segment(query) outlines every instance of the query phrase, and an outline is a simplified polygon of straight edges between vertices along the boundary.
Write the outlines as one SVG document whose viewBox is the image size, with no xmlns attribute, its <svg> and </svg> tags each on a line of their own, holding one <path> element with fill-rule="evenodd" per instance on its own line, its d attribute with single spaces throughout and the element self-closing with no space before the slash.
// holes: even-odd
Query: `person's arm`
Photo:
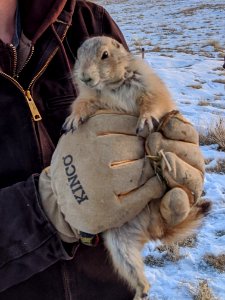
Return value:
<svg viewBox="0 0 225 300">
<path fill-rule="evenodd" d="M 1 219 L 0 234 L 1 239 L 0 248 L 0 292 L 27 279 L 33 275 L 45 269 L 56 262 L 61 259 L 68 259 L 69 255 L 65 251 L 53 225 L 48 220 L 42 208 L 37 190 L 38 176 L 34 176 L 28 177 L 27 181 L 17 183 L 13 185 L 0 190 L 0 221 Z"/>
<path fill-rule="evenodd" d="M 74 56 L 76 56 L 77 50 L 86 39 L 93 36 L 101 36 L 103 35 L 111 37 L 117 40 L 124 45 L 125 48 L 128 49 L 128 46 L 125 39 L 123 34 L 118 26 L 107 11 L 103 7 L 87 1 L 79 1 L 76 5 L 75 11 L 74 12 L 72 25 L 68 32 L 67 38 L 66 39 L 70 49 Z M 79 23 L 79 30 L 78 27 L 78 21 Z"/>
</svg>

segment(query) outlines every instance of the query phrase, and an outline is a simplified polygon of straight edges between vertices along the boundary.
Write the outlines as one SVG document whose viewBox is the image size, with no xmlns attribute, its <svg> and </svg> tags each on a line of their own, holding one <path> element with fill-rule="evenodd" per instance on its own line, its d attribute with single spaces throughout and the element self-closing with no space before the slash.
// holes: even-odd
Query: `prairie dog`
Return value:
<svg viewBox="0 0 225 300">
<path fill-rule="evenodd" d="M 175 109 L 175 105 L 165 85 L 153 71 L 142 59 L 138 59 L 128 52 L 125 49 L 120 43 L 108 37 L 94 37 L 87 40 L 82 44 L 78 51 L 77 61 L 75 67 L 75 79 L 79 90 L 79 94 L 76 100 L 72 105 L 72 113 L 67 119 L 63 127 L 67 131 L 75 129 L 91 115 L 100 109 L 109 109 L 117 111 L 122 111 L 137 115 L 139 119 L 137 126 L 137 133 L 143 130 L 146 123 L 151 131 L 153 128 L 152 117 L 158 120 L 170 111 Z M 103 238 L 110 255 L 114 268 L 123 279 L 127 282 L 130 287 L 136 291 L 134 300 L 144 300 L 148 299 L 149 284 L 144 274 L 144 267 L 141 255 L 141 250 L 146 242 L 153 240 L 160 239 L 165 242 L 173 242 L 182 237 L 188 236 L 199 224 L 203 216 L 207 211 L 207 205 L 201 205 L 195 206 L 189 214 L 189 202 L 180 204 L 181 210 L 185 212 L 178 223 L 171 226 L 168 224 L 160 213 L 160 206 L 164 205 L 161 200 L 152 200 L 146 208 L 137 216 L 132 220 L 121 227 L 108 230 L 103 233 Z"/>
<path fill-rule="evenodd" d="M 151 131 L 153 128 L 152 117 L 157 120 L 176 108 L 174 103 L 166 86 L 143 59 L 135 57 L 130 53 L 119 43 L 115 40 L 105 36 L 100 37 L 94 37 L 86 40 L 78 50 L 77 61 L 75 65 L 75 83 L 78 85 L 79 95 L 72 107 L 72 115 L 67 121 L 66 128 L 76 128 L 87 118 L 99 109 L 109 109 L 117 111 L 122 111 L 140 116 L 137 126 L 137 133 L 143 129 L 146 122 Z"/>
</svg>

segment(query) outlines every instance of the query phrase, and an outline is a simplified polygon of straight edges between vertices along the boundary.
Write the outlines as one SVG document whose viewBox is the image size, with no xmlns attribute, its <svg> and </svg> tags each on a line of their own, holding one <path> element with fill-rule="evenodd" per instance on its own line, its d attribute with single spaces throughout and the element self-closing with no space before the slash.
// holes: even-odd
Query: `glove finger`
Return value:
<svg viewBox="0 0 225 300">
<path fill-rule="evenodd" d="M 127 206 L 129 212 L 129 204 L 132 208 L 132 211 L 136 211 L 136 216 L 147 204 L 150 200 L 161 198 L 164 194 L 166 189 L 166 185 L 156 176 L 155 176 L 151 178 L 144 184 L 144 185 L 124 195 L 117 195 L 118 198 L 120 203 L 125 205 Z M 136 205 L 135 210 L 134 207 L 135 203 Z M 130 219 L 132 218 L 127 218 Z"/>
<path fill-rule="evenodd" d="M 169 139 L 183 141 L 191 143 L 198 144 L 199 142 L 199 138 L 198 133 L 191 123 L 184 118 L 180 113 L 176 111 L 173 115 L 169 114 L 166 115 L 160 125 L 159 129 L 163 134 L 163 135 Z"/>
<path fill-rule="evenodd" d="M 144 184 L 144 183 L 152 177 L 155 176 L 154 172 L 150 164 L 149 159 L 144 158 L 138 160 L 111 165 L 112 181 L 112 185 L 114 189 L 114 192 L 118 195 L 125 194 L 132 190 L 133 190 Z"/>
<path fill-rule="evenodd" d="M 199 146 L 194 144 L 181 141 L 170 140 L 163 137 L 161 133 L 157 132 L 153 132 L 155 133 L 150 134 L 147 140 L 146 141 L 146 150 L 149 155 L 153 156 L 157 156 L 159 152 L 161 149 L 165 152 L 172 152 L 174 153 L 184 161 L 204 173 L 205 167 L 203 155 L 201 153 Z"/>
<path fill-rule="evenodd" d="M 181 188 L 173 188 L 164 195 L 161 201 L 160 206 L 160 211 L 164 219 L 168 225 L 173 226 L 174 226 L 182 222 L 187 216 L 190 211 L 190 205 L 188 196 L 186 192 Z"/>
<path fill-rule="evenodd" d="M 105 135 L 109 133 L 119 133 L 128 135 L 132 135 L 136 136 L 136 128 L 138 120 L 138 117 L 124 113 L 120 113 L 120 112 L 117 113 L 109 111 L 99 111 L 98 113 L 90 117 L 87 122 L 86 122 L 89 129 L 89 131 L 92 127 L 98 137 L 100 135 Z M 147 128 L 145 128 L 139 135 L 143 137 L 147 136 L 148 132 Z M 86 126 L 83 123 L 81 127 L 82 127 Z"/>
<path fill-rule="evenodd" d="M 194 198 L 194 202 L 198 200 L 202 193 L 203 187 L 203 180 L 204 182 L 203 174 L 197 169 L 188 164 L 178 157 L 173 153 L 168 152 L 163 154 L 165 154 L 166 160 L 162 158 L 161 164 L 161 168 L 163 177 L 167 183 L 170 188 L 178 187 L 182 187 L 184 190 L 190 194 L 190 198 Z M 171 169 L 169 170 L 168 165 Z"/>
</svg>

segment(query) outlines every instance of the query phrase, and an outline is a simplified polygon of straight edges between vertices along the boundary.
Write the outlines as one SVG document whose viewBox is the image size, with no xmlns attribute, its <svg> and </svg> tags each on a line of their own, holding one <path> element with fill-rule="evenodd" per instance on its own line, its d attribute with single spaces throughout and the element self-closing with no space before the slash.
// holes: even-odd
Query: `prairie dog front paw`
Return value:
<svg viewBox="0 0 225 300">
<path fill-rule="evenodd" d="M 79 99 L 78 99 L 73 103 L 72 108 L 72 112 L 67 118 L 64 124 L 63 125 L 63 131 L 65 132 L 74 131 L 92 115 L 97 111 L 97 105 L 95 105 L 95 100 Z"/>
</svg>

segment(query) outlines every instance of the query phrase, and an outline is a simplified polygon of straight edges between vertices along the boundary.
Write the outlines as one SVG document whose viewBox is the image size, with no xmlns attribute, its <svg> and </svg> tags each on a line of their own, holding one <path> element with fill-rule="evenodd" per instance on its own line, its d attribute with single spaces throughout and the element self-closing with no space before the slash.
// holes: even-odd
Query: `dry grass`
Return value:
<svg viewBox="0 0 225 300">
<path fill-rule="evenodd" d="M 198 103 L 199 106 L 209 106 L 209 102 L 206 100 L 200 100 Z"/>
<path fill-rule="evenodd" d="M 219 159 L 218 161 L 217 159 L 216 165 L 212 167 L 209 166 L 208 168 L 206 165 L 206 169 L 208 173 L 214 173 L 225 174 L 225 160 Z"/>
<path fill-rule="evenodd" d="M 201 84 L 205 84 L 206 82 L 207 81 L 200 79 L 202 80 L 198 79 L 195 79 L 195 81 Z"/>
<path fill-rule="evenodd" d="M 200 84 L 192 84 L 194 85 L 189 85 L 186 87 L 190 87 L 194 89 L 201 89 L 202 87 L 202 85 Z"/>
<path fill-rule="evenodd" d="M 193 50 L 189 49 L 181 48 L 177 48 L 177 52 L 180 53 L 182 53 L 194 55 L 195 53 Z"/>
<path fill-rule="evenodd" d="M 198 286 L 196 290 L 192 291 L 193 296 L 193 300 L 216 300 L 216 299 L 211 290 L 209 286 L 207 280 L 200 280 Z"/>
<path fill-rule="evenodd" d="M 163 267 L 165 263 L 165 262 L 164 258 L 156 258 L 152 255 L 147 255 L 144 259 L 144 263 L 148 266 L 152 267 L 156 266 L 157 267 Z"/>
<path fill-rule="evenodd" d="M 198 285 L 197 286 L 193 283 L 192 282 L 186 283 L 188 282 L 182 282 L 181 284 L 187 287 L 188 291 L 190 294 L 192 299 L 195 300 L 218 300 L 213 294 L 208 284 L 207 280 L 203 279 L 199 279 L 198 281 Z"/>
<path fill-rule="evenodd" d="M 200 145 L 207 145 L 214 144 L 218 144 L 218 149 L 222 151 L 225 151 L 225 119 L 221 117 L 219 117 L 219 118 L 215 123 L 208 126 L 208 130 L 204 134 L 200 132 L 199 135 L 199 139 Z"/>
<path fill-rule="evenodd" d="M 153 47 L 150 51 L 153 52 L 161 52 L 162 49 L 158 46 Z"/>
<path fill-rule="evenodd" d="M 225 54 L 224 50 L 220 50 L 222 51 L 218 53 L 217 56 L 219 58 L 224 58 Z"/>
<path fill-rule="evenodd" d="M 177 262 L 178 261 L 183 258 L 184 258 L 184 256 L 180 254 L 180 248 L 178 244 L 174 244 L 167 247 L 167 252 L 164 257 L 167 261 Z"/>
<path fill-rule="evenodd" d="M 183 256 L 180 255 L 180 247 L 186 247 L 193 248 L 196 246 L 197 242 L 197 236 L 198 235 L 194 234 L 177 243 L 172 244 L 171 246 L 163 245 L 158 246 L 157 249 L 159 252 L 163 252 L 167 251 L 166 257 L 171 257 L 173 258 L 168 260 L 176 261 L 183 257 Z"/>
<path fill-rule="evenodd" d="M 212 53 L 210 53 L 207 51 L 200 50 L 199 53 L 199 55 L 206 56 L 204 57 L 212 58 L 216 56 Z"/>
<path fill-rule="evenodd" d="M 212 46 L 214 49 L 214 51 L 221 51 L 222 48 L 219 42 L 215 40 L 211 39 L 213 40 L 208 40 L 204 45 L 203 47 L 208 46 Z"/>
<path fill-rule="evenodd" d="M 223 272 L 225 272 L 225 254 L 221 254 L 217 256 L 216 256 L 213 254 L 206 254 L 203 259 L 206 263 L 207 264 L 212 267 L 218 271 L 222 273 Z"/>
<path fill-rule="evenodd" d="M 225 84 L 225 79 L 214 79 L 216 80 L 212 80 L 212 82 L 223 84 Z"/>
<path fill-rule="evenodd" d="M 162 253 L 162 252 L 166 252 L 164 253 L 163 253 L 162 257 L 158 258 L 150 254 L 145 257 L 144 259 L 144 263 L 149 266 L 153 267 L 155 266 L 159 267 L 163 267 L 164 266 L 166 262 L 170 261 L 171 262 L 176 262 L 183 258 L 184 258 L 184 256 L 180 254 L 180 249 L 179 245 L 174 243 L 174 244 L 167 246 L 169 245 L 161 245 L 157 247 L 157 250 Z"/>
<path fill-rule="evenodd" d="M 180 253 L 180 243 L 175 243 L 171 245 L 161 245 L 157 247 L 157 250 L 160 252 L 165 252 L 163 256 L 163 259 L 167 261 L 171 261 L 174 262 L 178 261 L 184 257 Z"/>
<path fill-rule="evenodd" d="M 206 133 L 199 132 L 199 144 L 202 145 L 209 145 L 213 144 L 211 140 L 210 136 L 208 132 Z"/>
<path fill-rule="evenodd" d="M 173 13 L 176 14 L 181 13 L 187 16 L 190 16 L 198 12 L 199 10 L 204 9 L 224 9 L 225 7 L 225 5 L 223 4 L 203 4 L 193 7 L 184 9 L 177 13 Z"/>
<path fill-rule="evenodd" d="M 185 15 L 189 15 L 188 16 L 192 15 L 198 11 L 199 9 L 203 9 L 207 7 L 207 5 L 202 4 L 202 5 L 194 7 L 184 9 L 181 11 L 179 12 Z"/>
<path fill-rule="evenodd" d="M 181 247 L 185 247 L 194 248 L 196 246 L 197 242 L 197 235 L 195 235 L 197 234 L 193 235 L 189 237 L 188 237 L 181 242 L 180 242 L 177 244 Z"/>
<path fill-rule="evenodd" d="M 133 43 L 133 45 L 137 47 L 141 47 L 143 45 L 143 41 L 140 39 L 136 39 Z"/>
<path fill-rule="evenodd" d="M 224 68 L 222 67 L 217 67 L 212 69 L 214 71 L 224 71 Z"/>
<path fill-rule="evenodd" d="M 160 56 L 168 57 L 172 58 L 175 57 L 171 54 L 161 53 Z"/>
</svg>

